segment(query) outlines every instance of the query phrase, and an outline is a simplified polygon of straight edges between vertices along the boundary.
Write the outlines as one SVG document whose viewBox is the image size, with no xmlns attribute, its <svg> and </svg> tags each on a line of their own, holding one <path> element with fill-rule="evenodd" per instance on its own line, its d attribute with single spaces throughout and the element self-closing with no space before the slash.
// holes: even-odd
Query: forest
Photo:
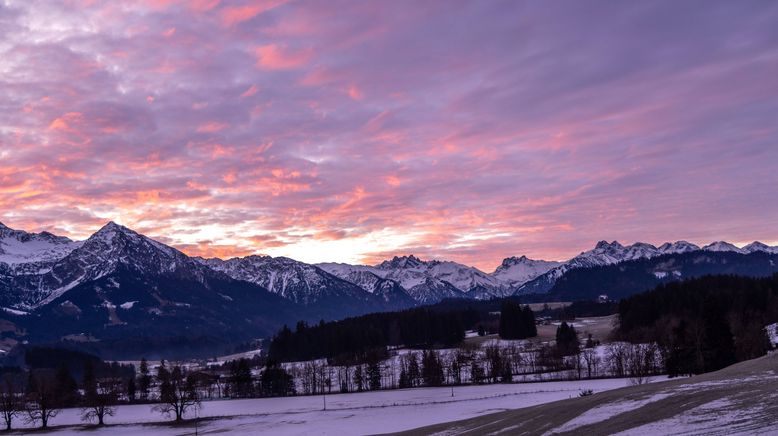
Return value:
<svg viewBox="0 0 778 436">
<path fill-rule="evenodd" d="M 376 313 L 333 322 L 321 322 L 316 325 L 309 325 L 303 321 L 298 322 L 294 331 L 285 325 L 273 338 L 269 348 L 269 358 L 281 361 L 296 361 L 323 358 L 329 358 L 344 362 L 362 363 L 383 357 L 387 346 L 402 346 L 419 349 L 449 347 L 459 343 L 465 338 L 465 330 L 477 330 L 481 333 L 499 333 L 504 339 L 523 339 L 537 335 L 534 313 L 527 307 L 522 307 L 516 298 L 506 298 L 487 301 L 445 301 L 435 305 L 396 312 Z"/>
<path fill-rule="evenodd" d="M 752 278 L 736 276 L 709 276 L 661 285 L 653 290 L 622 299 L 619 304 L 619 323 L 618 336 L 632 342 L 656 342 L 663 354 L 667 372 L 671 375 L 695 374 L 717 370 L 734 363 L 763 355 L 770 348 L 764 326 L 778 321 L 778 274 L 766 278 Z"/>
<path fill-rule="evenodd" d="M 450 346 L 463 340 L 467 323 L 478 316 L 468 311 L 435 312 L 425 307 L 398 312 L 378 313 L 356 317 L 334 322 L 324 322 L 311 326 L 303 321 L 298 322 L 294 332 L 285 325 L 272 340 L 269 350 L 270 358 L 283 361 L 316 359 L 324 357 L 363 360 L 362 355 L 375 349 L 390 346 L 403 345 L 417 347 Z"/>
</svg>

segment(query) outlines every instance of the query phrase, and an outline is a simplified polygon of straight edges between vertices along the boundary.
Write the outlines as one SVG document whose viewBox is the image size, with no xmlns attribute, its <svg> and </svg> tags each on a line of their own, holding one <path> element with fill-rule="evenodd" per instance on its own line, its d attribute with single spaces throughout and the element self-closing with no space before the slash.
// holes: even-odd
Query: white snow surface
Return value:
<svg viewBox="0 0 778 436">
<path fill-rule="evenodd" d="M 526 407 L 578 396 L 581 390 L 592 389 L 595 393 L 627 386 L 629 382 L 625 378 L 581 381 L 489 385 L 454 387 L 454 398 L 449 387 L 407 389 L 331 395 L 326 396 L 327 411 L 323 411 L 324 397 L 318 396 L 214 401 L 204 402 L 197 416 L 224 418 L 200 423 L 199 431 L 208 434 L 252 435 L 257 434 L 290 435 L 355 435 L 401 431 L 429 425 L 473 417 L 495 412 Z M 159 426 L 149 427 L 138 424 L 164 420 L 158 413 L 152 412 L 150 404 L 118 406 L 116 416 L 107 418 L 107 423 L 124 425 L 91 430 L 88 434 L 160 435 L 192 434 L 192 429 Z M 73 425 L 80 424 L 79 409 L 65 409 L 49 423 L 54 426 Z M 52 431 L 57 434 L 84 434 L 81 428 L 73 427 Z"/>
<path fill-rule="evenodd" d="M 41 233 L 30 233 L 23 231 L 11 229 L 0 223 L 0 262 L 12 265 L 40 262 L 52 262 L 63 258 L 82 243 L 45 232 Z"/>
<path fill-rule="evenodd" d="M 723 241 L 717 241 L 703 247 L 703 250 L 715 252 L 728 252 L 745 253 L 745 250 L 741 249 L 734 245 L 730 243 Z"/>
<path fill-rule="evenodd" d="M 764 418 L 763 407 L 742 408 L 727 399 L 720 399 L 702 405 L 690 410 L 667 419 L 653 422 L 615 434 L 621 436 L 666 435 L 760 435 L 773 435 L 778 434 L 778 421 L 773 420 L 773 424 L 765 427 L 758 418 Z"/>
<path fill-rule="evenodd" d="M 778 323 L 774 323 L 765 327 L 765 330 L 771 343 L 774 348 L 778 346 Z"/>
<path fill-rule="evenodd" d="M 661 400 L 672 395 L 668 393 L 660 393 L 643 399 L 637 400 L 629 400 L 616 403 L 609 403 L 590 409 L 585 413 L 546 433 L 545 435 L 574 431 L 580 427 L 604 421 L 620 414 L 631 411 L 644 406 L 650 403 Z"/>
<path fill-rule="evenodd" d="M 127 310 L 134 308 L 132 307 L 139 301 L 128 301 L 130 302 L 126 302 L 119 305 L 120 308 Z"/>
<path fill-rule="evenodd" d="M 561 265 L 562 262 L 529 259 L 525 256 L 518 257 L 512 257 L 504 259 L 502 263 L 491 275 L 496 279 L 511 286 L 518 286 L 527 282 Z"/>
</svg>

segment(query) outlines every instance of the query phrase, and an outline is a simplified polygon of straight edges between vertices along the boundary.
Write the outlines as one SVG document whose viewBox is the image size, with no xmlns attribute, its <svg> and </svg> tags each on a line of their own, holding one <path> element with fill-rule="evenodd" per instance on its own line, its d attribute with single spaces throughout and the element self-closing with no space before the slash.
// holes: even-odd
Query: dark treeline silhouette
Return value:
<svg viewBox="0 0 778 436">
<path fill-rule="evenodd" d="M 577 333 L 574 327 L 563 321 L 557 329 L 555 337 L 556 341 L 556 348 L 560 355 L 564 356 L 576 354 L 581 350 Z"/>
<path fill-rule="evenodd" d="M 271 341 L 269 353 L 271 358 L 282 361 L 305 360 L 320 358 L 337 358 L 364 361 L 363 355 L 366 351 L 381 347 L 401 345 L 412 347 L 427 347 L 450 346 L 463 341 L 468 316 L 474 319 L 478 317 L 463 311 L 436 311 L 425 307 L 398 312 L 378 313 L 332 322 L 321 322 L 317 325 L 311 326 L 302 321 L 298 323 L 294 331 L 285 326 Z"/>
<path fill-rule="evenodd" d="M 86 422 L 92 422 L 102 425 L 106 416 L 113 416 L 116 404 L 123 398 L 128 398 L 127 387 L 134 378 L 135 371 L 133 366 L 105 362 L 95 356 L 78 351 L 48 347 L 21 347 L 5 358 L 5 363 L 16 365 L 3 367 L 0 373 L 0 410 L 6 429 L 11 430 L 16 420 L 22 420 L 28 424 L 45 428 L 49 427 L 50 420 L 56 417 L 62 408 L 73 407 L 80 407 L 82 419 Z"/>
<path fill-rule="evenodd" d="M 66 368 L 72 377 L 79 380 L 83 377 L 83 371 L 87 364 L 91 364 L 94 371 L 97 376 L 104 376 L 108 374 L 113 374 L 128 378 L 133 376 L 134 368 L 129 365 L 121 365 L 115 362 L 105 362 L 98 357 L 81 351 L 62 348 L 46 347 L 31 347 L 24 350 L 24 365 L 32 369 L 53 368 Z"/>
<path fill-rule="evenodd" d="M 533 313 L 529 306 L 522 307 L 517 301 L 505 300 L 502 304 L 500 312 L 499 329 L 499 336 L 504 339 L 522 339 L 537 336 L 537 332 L 535 318 Z"/>
<path fill-rule="evenodd" d="M 717 370 L 733 363 L 763 355 L 769 347 L 764 326 L 778 321 L 778 274 L 768 278 L 752 278 L 732 276 L 709 276 L 660 286 L 654 290 L 623 299 L 619 305 L 619 336 L 634 342 L 657 342 L 663 354 L 667 372 L 671 375 L 695 374 Z"/>
<path fill-rule="evenodd" d="M 599 317 L 611 315 L 618 313 L 618 302 L 611 301 L 605 302 L 600 302 L 593 300 L 582 300 L 573 302 L 569 305 L 561 308 L 549 308 L 547 305 L 535 314 L 539 317 L 550 317 L 554 319 L 567 320 L 572 320 L 583 317 Z"/>
</svg>

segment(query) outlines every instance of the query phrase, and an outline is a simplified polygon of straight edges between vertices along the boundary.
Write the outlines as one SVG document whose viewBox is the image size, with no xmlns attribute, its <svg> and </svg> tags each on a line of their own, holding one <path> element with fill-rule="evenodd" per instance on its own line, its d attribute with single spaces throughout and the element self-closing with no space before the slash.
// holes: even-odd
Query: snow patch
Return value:
<svg viewBox="0 0 778 436">
<path fill-rule="evenodd" d="M 139 302 L 137 301 L 131 301 L 123 303 L 119 306 L 119 307 L 126 310 L 132 309 L 135 304 Z"/>
<path fill-rule="evenodd" d="M 587 411 L 583 414 L 544 434 L 546 435 L 568 432 L 572 431 L 580 427 L 597 423 L 610 419 L 616 416 L 636 409 L 671 396 L 671 393 L 659 393 L 647 398 L 639 400 L 635 400 L 604 404 L 593 408 Z"/>
</svg>

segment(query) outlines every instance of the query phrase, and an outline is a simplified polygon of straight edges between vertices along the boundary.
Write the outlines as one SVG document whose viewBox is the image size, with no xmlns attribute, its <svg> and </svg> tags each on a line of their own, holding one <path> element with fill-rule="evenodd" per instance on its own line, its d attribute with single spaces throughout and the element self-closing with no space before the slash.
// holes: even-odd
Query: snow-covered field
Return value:
<svg viewBox="0 0 778 436">
<path fill-rule="evenodd" d="M 324 398 L 320 396 L 216 401 L 204 402 L 198 416 L 219 418 L 200 422 L 198 432 L 205 433 L 297 435 L 326 434 L 351 435 L 400 431 L 512 409 L 522 408 L 577 396 L 582 389 L 593 389 L 595 393 L 627 386 L 630 382 L 625 379 L 583 380 L 582 381 L 487 385 L 455 387 L 453 398 L 451 388 L 424 388 L 332 395 L 326 397 L 327 411 L 323 411 Z M 151 411 L 150 405 L 119 406 L 116 416 L 107 418 L 108 427 L 90 431 L 89 434 L 170 435 L 193 434 L 194 427 L 175 427 L 159 425 L 141 425 L 163 420 L 159 414 Z M 54 426 L 71 426 L 80 424 L 77 408 L 63 411 L 50 422 Z M 83 427 L 60 427 L 56 434 L 83 434 Z"/>
<path fill-rule="evenodd" d="M 718 371 L 691 377 L 678 378 L 665 382 L 634 386 L 621 390 L 603 392 L 590 396 L 472 418 L 412 430 L 408 435 L 445 434 L 536 434 L 550 436 L 561 434 L 615 434 L 628 436 L 657 435 L 704 435 L 708 436 L 751 435 L 778 435 L 778 351 L 763 357 L 742 362 Z"/>
</svg>

